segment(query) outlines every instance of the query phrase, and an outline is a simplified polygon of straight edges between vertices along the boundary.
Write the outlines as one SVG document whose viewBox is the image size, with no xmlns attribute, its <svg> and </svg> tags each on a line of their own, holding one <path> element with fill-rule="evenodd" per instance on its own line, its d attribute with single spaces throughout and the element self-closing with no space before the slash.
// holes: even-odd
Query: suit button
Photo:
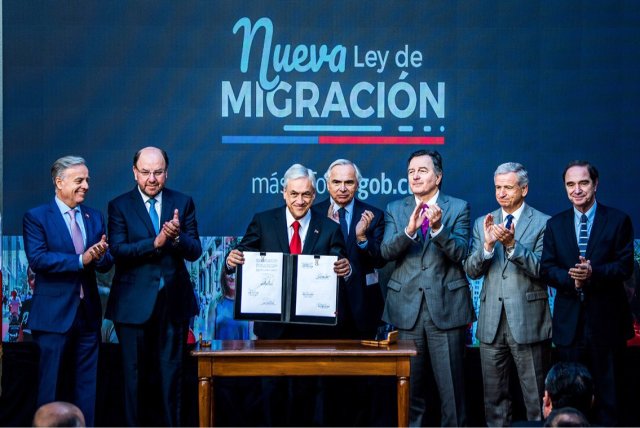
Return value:
<svg viewBox="0 0 640 428">
<path fill-rule="evenodd" d="M 423 271 L 427 269 L 427 267 L 426 266 L 422 266 L 421 269 L 422 271 L 423 269 Z"/>
<path fill-rule="evenodd" d="M 420 286 L 419 291 L 423 291 L 423 288 L 421 287 Z"/>
<path fill-rule="evenodd" d="M 501 301 L 503 300 L 502 297 L 499 297 L 498 300 Z"/>
</svg>

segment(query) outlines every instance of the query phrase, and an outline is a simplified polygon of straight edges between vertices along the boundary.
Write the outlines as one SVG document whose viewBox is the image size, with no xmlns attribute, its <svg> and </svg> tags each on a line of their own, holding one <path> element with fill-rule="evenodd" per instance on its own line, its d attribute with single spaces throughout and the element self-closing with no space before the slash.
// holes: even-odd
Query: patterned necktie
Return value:
<svg viewBox="0 0 640 428">
<path fill-rule="evenodd" d="M 297 220 L 292 223 L 293 230 L 293 235 L 290 242 L 290 254 L 301 254 L 302 249 L 302 245 L 299 233 L 300 224 Z"/>
<path fill-rule="evenodd" d="M 339 216 L 339 221 L 342 232 L 343 235 L 345 240 L 347 240 L 348 234 L 348 226 L 346 220 L 346 211 L 344 207 L 342 207 L 338 210 Z"/>
<path fill-rule="evenodd" d="M 84 240 L 80 229 L 76 221 L 75 215 L 78 209 L 74 208 L 66 212 L 70 218 L 70 225 L 71 235 L 75 250 L 78 255 L 82 254 L 84 251 Z M 84 294 L 82 284 L 80 287 L 80 299 L 84 299 Z"/>
<path fill-rule="evenodd" d="M 506 221 L 505 228 L 509 230 L 511 229 L 512 222 L 514 218 L 514 216 L 510 214 L 506 216 Z"/>
<path fill-rule="evenodd" d="M 587 246 L 589 235 L 588 237 L 587 220 L 587 216 L 583 213 L 580 219 L 580 223 L 578 243 L 579 250 L 581 256 L 585 257 Z"/>
<path fill-rule="evenodd" d="M 157 202 L 154 198 L 150 198 L 148 202 L 150 206 L 149 211 L 149 215 L 151 219 L 151 221 L 154 227 L 155 233 L 159 233 L 159 218 L 157 212 L 155 208 L 155 203 Z"/>
<path fill-rule="evenodd" d="M 67 212 L 70 218 L 70 225 L 71 235 L 75 250 L 77 254 L 82 254 L 84 251 L 84 240 L 80 229 L 76 221 L 75 216 L 77 211 L 75 208 L 68 211 Z"/>
<path fill-rule="evenodd" d="M 429 220 L 426 216 L 421 225 L 421 230 L 422 234 L 426 239 L 428 228 L 429 230 Z M 421 215 L 429 208 L 427 204 L 422 204 L 421 209 Z"/>
</svg>

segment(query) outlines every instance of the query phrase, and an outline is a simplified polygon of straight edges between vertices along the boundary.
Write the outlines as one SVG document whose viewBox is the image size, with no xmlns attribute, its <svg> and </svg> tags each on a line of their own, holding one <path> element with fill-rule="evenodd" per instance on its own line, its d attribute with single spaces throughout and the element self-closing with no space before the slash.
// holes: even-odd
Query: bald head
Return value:
<svg viewBox="0 0 640 428">
<path fill-rule="evenodd" d="M 58 401 L 46 404 L 40 407 L 36 412 L 34 416 L 33 423 L 33 427 L 85 427 L 86 425 L 84 417 L 81 411 L 78 407 L 71 403 Z"/>
<path fill-rule="evenodd" d="M 133 165 L 133 174 L 140 190 L 152 199 L 163 190 L 167 176 L 167 171 L 169 164 L 169 160 L 168 156 L 164 150 L 154 147 L 145 147 L 134 154 Z"/>
</svg>

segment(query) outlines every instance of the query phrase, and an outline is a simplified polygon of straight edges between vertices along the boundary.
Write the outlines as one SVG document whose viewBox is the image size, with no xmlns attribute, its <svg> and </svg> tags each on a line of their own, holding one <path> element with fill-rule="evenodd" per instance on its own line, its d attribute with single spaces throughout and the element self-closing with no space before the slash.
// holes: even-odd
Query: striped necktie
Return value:
<svg viewBox="0 0 640 428">
<path fill-rule="evenodd" d="M 514 216 L 510 214 L 509 213 L 506 217 L 506 221 L 505 228 L 509 230 L 511 229 L 512 221 L 513 223 Z"/>
<path fill-rule="evenodd" d="M 580 223 L 578 243 L 579 251 L 581 256 L 585 257 L 588 241 L 589 236 L 587 226 L 587 216 L 583 213 L 580 219 Z"/>
</svg>

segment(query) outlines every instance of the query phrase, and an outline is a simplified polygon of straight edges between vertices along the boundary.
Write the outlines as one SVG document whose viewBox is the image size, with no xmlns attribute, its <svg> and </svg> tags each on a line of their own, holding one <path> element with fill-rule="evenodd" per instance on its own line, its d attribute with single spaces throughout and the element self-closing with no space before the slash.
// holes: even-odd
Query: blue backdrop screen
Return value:
<svg viewBox="0 0 640 428">
<path fill-rule="evenodd" d="M 235 236 L 243 233 L 254 212 L 282 204 L 280 183 L 285 169 L 297 161 L 323 174 L 330 161 L 343 156 L 357 162 L 365 177 L 358 196 L 379 207 L 408 193 L 405 162 L 409 153 L 420 148 L 438 149 L 444 157 L 443 191 L 470 201 L 474 218 L 495 208 L 492 175 L 497 164 L 518 160 L 530 170 L 530 204 L 551 215 L 569 206 L 561 181 L 562 168 L 570 159 L 587 158 L 600 168 L 599 200 L 627 211 L 637 225 L 640 212 L 636 184 L 640 181 L 637 107 L 640 96 L 640 10 L 635 2 L 597 0 L 588 2 L 434 1 L 152 1 L 42 1 L 4 0 L 3 4 L 4 128 L 4 232 L 8 235 L 20 234 L 23 211 L 52 197 L 49 169 L 54 159 L 72 153 L 86 157 L 92 178 L 88 204 L 105 211 L 108 200 L 134 187 L 131 158 L 137 149 L 152 144 L 166 149 L 170 157 L 168 185 L 194 196 L 202 235 Z M 325 182 L 319 181 L 319 200 L 326 196 Z"/>
</svg>

